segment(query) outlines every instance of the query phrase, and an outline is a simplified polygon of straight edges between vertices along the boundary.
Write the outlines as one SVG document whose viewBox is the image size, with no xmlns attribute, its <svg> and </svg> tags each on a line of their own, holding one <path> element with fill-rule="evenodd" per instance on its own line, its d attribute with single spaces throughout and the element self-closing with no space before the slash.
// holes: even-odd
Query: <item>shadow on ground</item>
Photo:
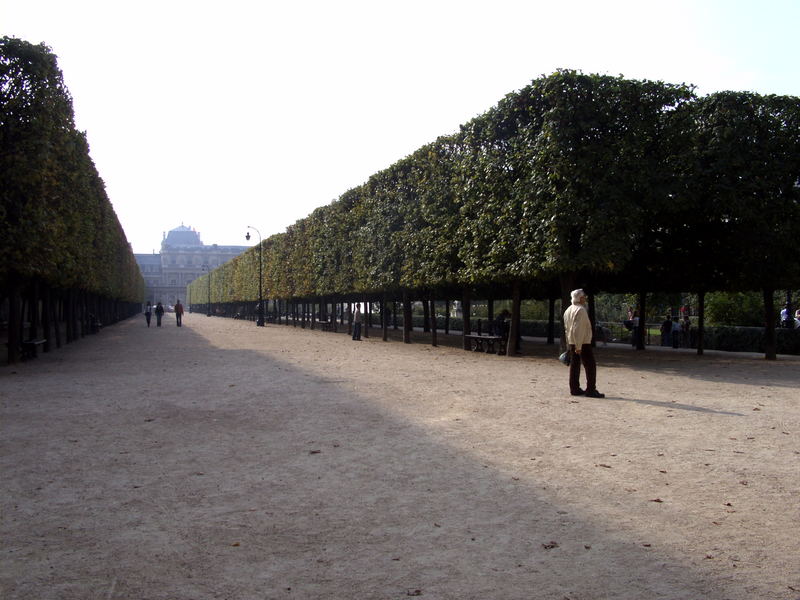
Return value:
<svg viewBox="0 0 800 600">
<path fill-rule="evenodd" d="M 147 330 L 129 320 L 64 351 L 0 373 L 3 431 L 1 464 L 4 483 L 0 588 L 5 599 L 134 598 L 185 600 L 196 598 L 555 598 L 586 599 L 699 598 L 721 600 L 731 596 L 725 585 L 669 549 L 643 543 L 634 531 L 617 529 L 614 523 L 597 523 L 573 505 L 559 505 L 547 490 L 554 482 L 528 476 L 514 478 L 436 437 L 432 431 L 387 409 L 338 372 L 327 378 L 254 350 L 222 349 L 188 327 Z M 656 369 L 670 367 L 658 358 L 602 349 L 598 353 L 605 366 Z M 551 359 L 552 347 L 525 343 L 523 359 Z M 699 363 L 684 375 L 704 377 Z"/>
</svg>

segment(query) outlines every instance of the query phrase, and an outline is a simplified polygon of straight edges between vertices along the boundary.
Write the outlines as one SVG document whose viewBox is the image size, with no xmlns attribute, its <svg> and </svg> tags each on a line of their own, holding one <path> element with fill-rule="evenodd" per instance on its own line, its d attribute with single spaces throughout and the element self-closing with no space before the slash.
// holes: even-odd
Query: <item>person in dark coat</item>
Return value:
<svg viewBox="0 0 800 600">
<path fill-rule="evenodd" d="M 184 308 L 179 299 L 178 299 L 175 306 L 175 312 L 177 324 L 178 328 L 182 326 L 182 317 L 184 313 Z"/>
<path fill-rule="evenodd" d="M 164 312 L 164 308 L 161 302 L 158 302 L 155 309 L 155 313 L 157 322 L 157 327 L 161 327 L 161 323 Z"/>
</svg>

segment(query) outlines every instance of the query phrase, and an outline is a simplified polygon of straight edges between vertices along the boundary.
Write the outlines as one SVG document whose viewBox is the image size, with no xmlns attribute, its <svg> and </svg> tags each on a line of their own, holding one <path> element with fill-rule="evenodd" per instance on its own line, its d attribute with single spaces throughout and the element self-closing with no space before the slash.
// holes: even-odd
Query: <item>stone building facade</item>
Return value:
<svg viewBox="0 0 800 600">
<path fill-rule="evenodd" d="M 188 227 L 182 225 L 164 234 L 159 253 L 145 254 L 134 254 L 145 281 L 145 300 L 155 304 L 160 301 L 166 307 L 172 307 L 178 299 L 186 302 L 186 286 L 204 273 L 210 268 L 212 270 L 247 250 L 249 246 L 236 246 L 204 245 L 198 232 Z"/>
</svg>

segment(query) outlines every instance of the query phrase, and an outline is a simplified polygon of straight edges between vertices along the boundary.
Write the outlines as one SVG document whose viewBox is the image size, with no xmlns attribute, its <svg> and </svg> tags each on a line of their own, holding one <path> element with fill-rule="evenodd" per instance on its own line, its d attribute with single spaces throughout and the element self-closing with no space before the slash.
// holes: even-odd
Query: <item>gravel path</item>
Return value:
<svg viewBox="0 0 800 600">
<path fill-rule="evenodd" d="M 378 334 L 357 344 L 344 335 L 193 315 L 178 329 L 168 314 L 163 328 L 145 328 L 143 318 L 126 321 L 34 361 L 0 369 L 0 538 L 0 597 L 4 600 L 136 599 L 140 600 L 265 599 L 551 599 L 798 600 L 800 587 L 800 358 L 785 357 L 770 363 L 759 357 L 652 349 L 643 353 L 621 346 L 598 347 L 598 384 L 606 399 L 572 398 L 567 391 L 567 371 L 543 343 L 526 343 L 523 357 L 509 358 L 466 352 L 454 347 L 381 341 Z"/>
</svg>

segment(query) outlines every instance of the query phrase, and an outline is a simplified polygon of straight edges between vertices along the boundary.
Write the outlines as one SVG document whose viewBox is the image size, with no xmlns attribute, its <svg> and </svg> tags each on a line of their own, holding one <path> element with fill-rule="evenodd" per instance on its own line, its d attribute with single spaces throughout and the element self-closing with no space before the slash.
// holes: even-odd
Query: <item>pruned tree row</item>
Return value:
<svg viewBox="0 0 800 600">
<path fill-rule="evenodd" d="M 729 91 L 699 98 L 690 86 L 559 71 L 505 97 L 488 112 L 463 125 L 458 133 L 435 140 L 261 244 L 266 298 L 297 299 L 427 298 L 500 297 L 565 298 L 569 290 L 580 285 L 592 291 L 659 291 L 764 290 L 772 298 L 772 290 L 800 284 L 800 262 L 796 257 L 796 240 L 800 238 L 800 106 L 798 98 Z M 189 292 L 192 304 L 215 302 L 252 301 L 258 299 L 258 247 L 191 284 Z"/>
<path fill-rule="evenodd" d="M 0 295 L 0 303 L 7 312 L 9 362 L 16 362 L 27 340 L 42 339 L 45 351 L 53 344 L 61 345 L 62 328 L 67 342 L 97 328 L 139 311 L 144 288 L 143 280 L 128 242 L 107 195 L 102 181 L 90 157 L 86 136 L 75 128 L 71 98 L 65 86 L 55 57 L 45 45 L 37 45 L 5 36 L 0 42 Z"/>
</svg>

